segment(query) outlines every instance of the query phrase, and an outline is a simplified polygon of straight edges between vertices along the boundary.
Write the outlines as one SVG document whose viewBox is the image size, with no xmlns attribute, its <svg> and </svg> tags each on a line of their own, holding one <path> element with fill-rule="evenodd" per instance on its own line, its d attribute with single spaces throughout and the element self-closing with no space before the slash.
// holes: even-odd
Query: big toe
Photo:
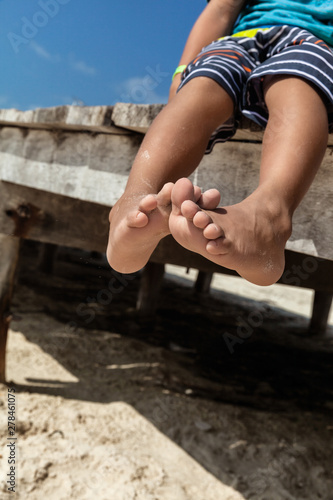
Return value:
<svg viewBox="0 0 333 500">
<path fill-rule="evenodd" d="M 172 190 L 171 199 L 174 208 L 176 207 L 180 213 L 180 208 L 184 201 L 188 200 L 195 201 L 195 195 L 194 188 L 192 183 L 189 179 L 185 178 L 180 178 L 175 184 Z"/>
</svg>

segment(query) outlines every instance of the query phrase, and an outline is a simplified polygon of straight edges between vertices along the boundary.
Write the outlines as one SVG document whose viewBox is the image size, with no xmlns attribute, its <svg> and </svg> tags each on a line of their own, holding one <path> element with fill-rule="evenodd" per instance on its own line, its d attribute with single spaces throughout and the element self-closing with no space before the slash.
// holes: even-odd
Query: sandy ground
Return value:
<svg viewBox="0 0 333 500">
<path fill-rule="evenodd" d="M 134 309 L 139 277 L 125 283 L 118 280 L 111 299 L 105 292 L 110 273 L 98 259 L 85 254 L 59 255 L 53 275 L 37 272 L 33 246 L 23 252 L 20 276 L 13 303 L 14 316 L 9 334 L 7 360 L 7 386 L 1 386 L 1 498 L 65 500 L 70 499 L 147 500 L 312 500 L 333 498 L 333 363 L 333 320 L 325 338 L 317 339 L 308 336 L 306 330 L 311 304 L 311 292 L 278 286 L 267 289 L 252 286 L 237 278 L 215 276 L 211 296 L 199 296 L 193 293 L 194 272 L 187 274 L 182 269 L 170 267 L 162 288 L 155 321 L 140 318 Z M 15 435 L 8 439 L 8 389 L 15 390 Z M 15 493 L 8 492 L 6 480 L 11 449 L 15 452 Z"/>
</svg>

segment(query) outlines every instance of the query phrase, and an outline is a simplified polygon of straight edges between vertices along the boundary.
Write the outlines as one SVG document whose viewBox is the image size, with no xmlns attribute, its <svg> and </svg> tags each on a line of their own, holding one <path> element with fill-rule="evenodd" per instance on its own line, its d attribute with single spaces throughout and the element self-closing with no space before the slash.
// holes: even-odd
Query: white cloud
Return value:
<svg viewBox="0 0 333 500">
<path fill-rule="evenodd" d="M 89 76 L 93 76 L 95 75 L 97 71 L 95 70 L 97 69 L 92 66 L 90 66 L 85 62 L 81 60 L 75 60 L 74 56 L 70 54 L 70 64 L 71 68 L 75 71 L 77 71 Z"/>
<path fill-rule="evenodd" d="M 157 91 L 159 86 L 159 82 L 158 82 L 151 77 L 148 73 L 145 77 L 133 77 L 126 80 L 116 88 L 116 92 L 120 95 L 118 100 L 128 102 L 140 104 L 166 103 L 168 99 L 168 96 L 160 94 Z"/>
<path fill-rule="evenodd" d="M 30 44 L 30 48 L 40 57 L 44 58 L 45 59 L 51 59 L 51 55 L 45 48 L 33 41 Z"/>
<path fill-rule="evenodd" d="M 34 41 L 31 41 L 29 45 L 30 49 L 34 51 L 37 56 L 43 59 L 47 60 L 51 62 L 60 62 L 61 59 L 59 55 L 53 55 L 48 52 L 43 46 L 39 44 Z"/>
<path fill-rule="evenodd" d="M 68 63 L 71 69 L 73 70 L 89 76 L 94 76 L 97 72 L 94 67 L 88 65 L 85 61 L 81 60 L 77 60 L 72 52 L 68 57 Z M 63 59 L 58 55 L 51 54 L 45 47 L 41 45 L 34 41 L 31 41 L 29 45 L 30 49 L 39 57 L 50 62 L 54 63 L 63 61 Z"/>
</svg>

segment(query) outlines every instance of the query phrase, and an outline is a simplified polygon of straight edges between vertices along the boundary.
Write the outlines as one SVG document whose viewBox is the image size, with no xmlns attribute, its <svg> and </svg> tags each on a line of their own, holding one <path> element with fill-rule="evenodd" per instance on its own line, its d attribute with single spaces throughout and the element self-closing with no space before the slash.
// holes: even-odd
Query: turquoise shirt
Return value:
<svg viewBox="0 0 333 500">
<path fill-rule="evenodd" d="M 333 0 L 249 0 L 245 5 L 233 29 L 233 33 L 262 26 L 286 25 L 297 26 L 305 29 L 309 31 L 332 46 L 333 44 Z"/>
</svg>

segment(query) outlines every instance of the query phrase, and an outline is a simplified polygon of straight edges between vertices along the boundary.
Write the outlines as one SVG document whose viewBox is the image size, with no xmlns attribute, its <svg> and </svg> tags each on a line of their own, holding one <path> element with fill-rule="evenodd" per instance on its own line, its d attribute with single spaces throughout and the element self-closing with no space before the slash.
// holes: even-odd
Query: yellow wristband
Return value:
<svg viewBox="0 0 333 500">
<path fill-rule="evenodd" d="M 188 65 L 181 65 L 177 67 L 172 77 L 172 82 L 174 78 L 177 74 L 178 74 L 183 72 L 187 66 Z"/>
</svg>

